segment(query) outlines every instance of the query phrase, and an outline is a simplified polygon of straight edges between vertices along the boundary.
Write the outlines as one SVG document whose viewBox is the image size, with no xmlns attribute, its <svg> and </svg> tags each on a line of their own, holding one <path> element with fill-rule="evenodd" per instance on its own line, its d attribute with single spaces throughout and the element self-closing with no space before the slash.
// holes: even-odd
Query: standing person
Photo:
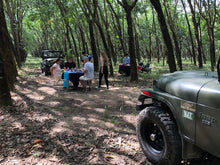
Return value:
<svg viewBox="0 0 220 165">
<path fill-rule="evenodd" d="M 108 89 L 109 89 L 108 74 L 108 58 L 105 52 L 101 52 L 100 55 L 100 65 L 99 80 L 99 84 L 98 88 L 101 88 L 101 83 L 103 75 L 104 75 L 105 80 L 107 88 Z"/>
<path fill-rule="evenodd" d="M 74 58 L 70 57 L 68 58 L 68 62 L 65 63 L 64 69 L 65 71 L 69 69 L 72 71 L 75 67 L 76 69 L 76 65 L 74 61 L 73 63 L 73 59 Z"/>
<path fill-rule="evenodd" d="M 60 65 L 61 61 L 60 58 L 57 58 L 55 61 L 55 62 L 50 69 L 52 79 L 53 77 L 56 83 L 58 81 L 61 79 L 61 70 Z"/>
<path fill-rule="evenodd" d="M 87 81 L 87 83 L 89 86 L 89 90 L 91 90 L 91 81 L 94 77 L 94 67 L 93 63 L 90 62 L 88 57 L 85 57 L 84 60 L 84 69 L 83 67 L 82 72 L 85 74 L 79 78 L 80 82 L 83 86 L 85 89 L 86 87 L 86 86 L 84 82 L 85 81 Z"/>
<path fill-rule="evenodd" d="M 130 64 L 130 56 L 129 58 L 128 53 L 126 53 L 123 61 L 124 64 Z"/>
</svg>

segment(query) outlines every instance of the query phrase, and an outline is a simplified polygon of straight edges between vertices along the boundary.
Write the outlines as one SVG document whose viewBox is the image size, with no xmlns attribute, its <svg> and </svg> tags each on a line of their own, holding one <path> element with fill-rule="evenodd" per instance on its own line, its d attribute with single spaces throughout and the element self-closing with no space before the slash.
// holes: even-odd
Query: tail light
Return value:
<svg viewBox="0 0 220 165">
<path fill-rule="evenodd" d="M 149 96 L 150 96 L 150 93 L 146 91 L 142 91 L 142 94 Z"/>
</svg>

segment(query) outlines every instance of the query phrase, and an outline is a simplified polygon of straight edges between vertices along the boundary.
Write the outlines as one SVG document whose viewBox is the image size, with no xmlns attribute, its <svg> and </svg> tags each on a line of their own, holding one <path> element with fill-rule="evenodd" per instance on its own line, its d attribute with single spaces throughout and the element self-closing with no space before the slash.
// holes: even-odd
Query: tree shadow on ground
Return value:
<svg viewBox="0 0 220 165">
<path fill-rule="evenodd" d="M 20 99 L 15 101 L 17 105 L 1 112 L 3 118 L 1 132 L 3 132 L 8 128 L 12 129 L 5 134 L 1 134 L 1 139 L 4 139 L 1 148 L 9 148 L 6 150 L 0 149 L 2 158 L 1 162 L 6 164 L 14 159 L 24 163 L 29 161 L 34 162 L 41 162 L 60 164 L 139 164 L 145 160 L 143 155 L 139 148 L 138 142 L 135 135 L 135 112 L 132 104 L 134 91 L 125 89 L 119 93 L 118 88 L 113 88 L 109 91 L 102 89 L 99 90 L 93 89 L 89 92 L 84 93 L 80 89 L 76 90 L 63 90 L 61 86 L 54 86 L 46 79 L 41 80 L 38 75 L 32 80 L 21 77 L 19 82 L 16 85 L 16 89 L 13 94 Z M 119 108 L 123 106 L 123 111 Z M 18 104 L 19 101 L 23 103 Z M 7 142 L 14 142 L 11 144 Z M 35 141 L 40 139 L 40 141 Z"/>
</svg>

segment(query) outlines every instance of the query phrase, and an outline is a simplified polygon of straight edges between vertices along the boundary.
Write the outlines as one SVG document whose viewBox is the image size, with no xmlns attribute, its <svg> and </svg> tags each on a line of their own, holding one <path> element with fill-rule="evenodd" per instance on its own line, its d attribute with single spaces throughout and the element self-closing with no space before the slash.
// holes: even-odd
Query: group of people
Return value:
<svg viewBox="0 0 220 165">
<path fill-rule="evenodd" d="M 82 83 L 83 88 L 86 88 L 86 85 L 87 83 L 89 87 L 89 91 L 91 88 L 91 80 L 94 79 L 94 65 L 92 59 L 92 57 L 85 52 L 83 50 L 81 60 L 83 67 L 84 68 L 79 71 L 81 71 L 85 74 L 79 78 L 81 85 Z M 108 89 L 109 89 L 108 74 L 108 58 L 105 52 L 101 52 L 100 55 L 100 64 L 99 79 L 99 83 L 98 88 L 101 88 L 101 83 L 103 75 L 104 75 L 105 80 L 107 88 Z M 58 57 L 50 69 L 51 75 L 55 80 L 55 81 L 61 78 L 61 66 L 60 68 L 61 61 Z M 70 70 L 72 71 L 76 69 L 76 63 L 74 62 L 72 57 L 69 57 L 68 60 L 69 61 L 65 63 L 64 70 L 66 71 Z M 86 81 L 86 84 L 85 83 Z"/>
</svg>

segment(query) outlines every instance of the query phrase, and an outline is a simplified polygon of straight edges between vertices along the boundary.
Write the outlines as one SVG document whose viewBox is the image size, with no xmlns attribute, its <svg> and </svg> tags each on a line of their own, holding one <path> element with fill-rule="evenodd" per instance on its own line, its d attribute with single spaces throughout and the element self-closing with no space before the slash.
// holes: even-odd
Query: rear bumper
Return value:
<svg viewBox="0 0 220 165">
<path fill-rule="evenodd" d="M 153 105 L 152 101 L 151 103 L 144 103 L 146 99 L 151 99 L 151 97 L 142 93 L 143 90 L 146 91 L 152 91 L 147 89 L 143 89 L 142 89 L 138 97 L 138 101 L 142 102 L 140 103 L 142 104 L 137 104 L 136 106 L 136 110 L 139 111 L 140 111 L 146 108 L 147 107 L 149 107 Z"/>
</svg>

